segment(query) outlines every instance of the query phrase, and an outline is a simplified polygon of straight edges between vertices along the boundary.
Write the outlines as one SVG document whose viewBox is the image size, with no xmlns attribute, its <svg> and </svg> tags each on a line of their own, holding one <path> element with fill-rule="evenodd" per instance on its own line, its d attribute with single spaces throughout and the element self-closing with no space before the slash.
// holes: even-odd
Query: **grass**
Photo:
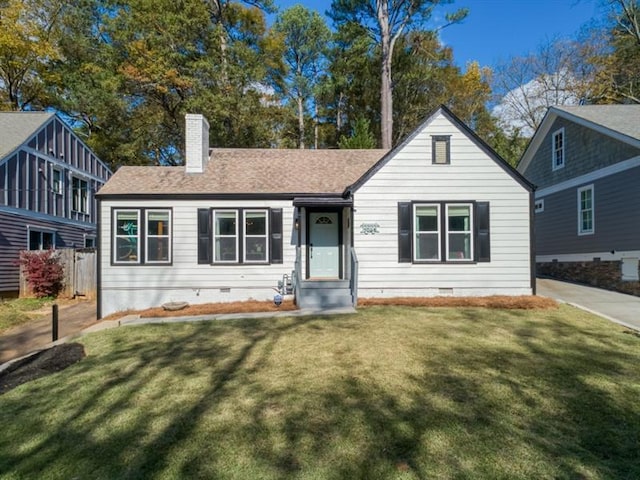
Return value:
<svg viewBox="0 0 640 480">
<path fill-rule="evenodd" d="M 4 300 L 0 300 L 0 333 L 14 326 L 26 323 L 41 315 L 37 311 L 51 304 L 53 300 L 49 297 L 43 298 L 23 298 Z"/>
<path fill-rule="evenodd" d="M 499 479 L 564 478 L 591 479 L 640 478 L 640 338 L 626 329 L 567 306 L 544 310 L 497 310 L 377 306 L 362 308 L 357 315 L 152 325 L 114 329 L 82 337 L 88 358 L 60 373 L 21 386 L 0 397 L 0 476 L 7 479 L 30 478 L 154 479 L 195 478 L 238 479 L 413 479 L 484 478 Z"/>
</svg>

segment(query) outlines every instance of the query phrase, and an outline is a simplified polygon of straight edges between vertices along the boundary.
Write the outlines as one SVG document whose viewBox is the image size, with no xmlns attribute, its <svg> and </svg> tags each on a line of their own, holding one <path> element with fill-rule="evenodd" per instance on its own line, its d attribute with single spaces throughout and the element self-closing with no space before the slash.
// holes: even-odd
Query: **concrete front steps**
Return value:
<svg viewBox="0 0 640 480">
<path fill-rule="evenodd" d="M 349 307 L 353 307 L 354 303 L 350 289 L 349 280 L 309 280 L 300 282 L 298 286 L 298 296 L 296 300 L 298 307 L 302 309 L 331 309 Z"/>
</svg>

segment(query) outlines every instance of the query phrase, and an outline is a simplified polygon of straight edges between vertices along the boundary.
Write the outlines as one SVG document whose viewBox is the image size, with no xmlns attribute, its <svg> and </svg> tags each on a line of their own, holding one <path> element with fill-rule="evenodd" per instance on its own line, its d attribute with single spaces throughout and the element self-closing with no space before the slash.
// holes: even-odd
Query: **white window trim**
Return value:
<svg viewBox="0 0 640 480">
<path fill-rule="evenodd" d="M 412 222 L 413 223 L 412 232 L 413 237 L 412 242 L 414 246 L 413 249 L 413 261 L 418 263 L 423 262 L 441 262 L 441 211 L 439 203 L 414 203 L 412 215 L 413 215 Z M 423 259 L 417 258 L 416 238 L 418 233 L 437 233 L 437 258 L 431 259 Z M 417 209 L 420 207 L 436 207 L 437 219 L 437 232 L 428 231 L 423 232 L 416 229 L 416 223 Z"/>
<path fill-rule="evenodd" d="M 578 235 L 581 236 L 587 235 L 591 235 L 595 233 L 595 195 L 594 186 L 595 185 L 591 184 L 577 189 L 577 201 L 578 223 Z M 581 207 L 581 192 L 591 190 L 591 218 L 592 222 L 591 229 L 587 230 L 582 230 L 582 215 L 583 211 Z"/>
<path fill-rule="evenodd" d="M 33 226 L 27 225 L 27 236 L 26 240 L 27 244 L 27 250 L 30 250 L 31 232 L 37 232 L 41 234 L 46 233 L 52 235 L 52 244 L 51 246 L 54 250 L 56 247 L 56 230 L 44 227 Z M 40 240 L 40 248 L 37 250 L 31 250 L 32 251 L 38 251 L 43 250 L 42 235 Z"/>
<path fill-rule="evenodd" d="M 552 171 L 555 171 L 564 168 L 566 161 L 565 148 L 566 142 L 565 131 L 564 127 L 553 132 L 551 136 L 551 149 Z M 557 136 L 562 136 L 562 146 L 561 150 L 562 158 L 562 164 L 556 164 L 556 152 L 555 141 Z"/>
<path fill-rule="evenodd" d="M 71 191 L 72 195 L 71 201 L 72 211 L 86 215 L 90 214 L 89 213 L 89 182 L 85 179 L 78 176 L 72 176 L 71 185 Z M 82 191 L 82 183 L 86 184 L 86 194 L 85 201 L 81 203 L 82 197 L 81 193 Z M 75 190 L 73 186 L 73 182 L 74 178 L 80 182 L 80 190 Z M 77 204 L 81 208 L 79 209 L 73 208 L 75 202 L 76 192 L 80 192 Z"/>
<path fill-rule="evenodd" d="M 63 195 L 64 191 L 64 177 L 63 170 L 59 168 L 53 167 L 52 168 L 51 189 L 55 195 Z M 58 173 L 59 175 L 58 189 L 55 188 L 55 174 Z"/>
<path fill-rule="evenodd" d="M 240 215 L 238 209 L 213 209 L 213 220 L 212 224 L 213 226 L 212 239 L 213 243 L 212 248 L 212 263 L 217 264 L 239 264 L 239 220 Z M 216 235 L 216 217 L 218 213 L 223 213 L 234 212 L 236 220 L 235 225 L 235 241 L 236 245 L 235 252 L 235 258 L 232 260 L 216 260 L 216 238 L 231 238 L 231 235 Z"/>
<path fill-rule="evenodd" d="M 269 209 L 245 209 L 243 212 L 243 233 L 242 237 L 243 247 L 243 263 L 251 263 L 268 264 L 270 259 L 269 250 L 270 247 L 269 242 Z M 248 235 L 246 232 L 246 223 L 247 213 L 263 213 L 265 217 L 265 235 Z M 247 238 L 265 238 L 265 260 L 248 260 L 246 256 L 247 254 Z"/>
<path fill-rule="evenodd" d="M 145 214 L 145 264 L 170 264 L 172 261 L 172 209 L 146 209 Z M 166 235 L 150 235 L 148 225 L 150 213 L 168 213 L 168 231 Z M 167 260 L 149 260 L 149 238 L 168 238 L 168 251 Z"/>
<path fill-rule="evenodd" d="M 96 235 L 90 234 L 84 234 L 83 237 L 84 248 L 94 248 L 97 246 L 97 242 Z M 87 247 L 86 244 L 87 240 L 92 240 L 94 244 L 94 247 Z"/>
<path fill-rule="evenodd" d="M 544 199 L 536 199 L 538 200 L 534 200 L 534 213 L 540 213 L 544 212 L 544 210 L 545 204 Z"/>
<path fill-rule="evenodd" d="M 141 257 L 140 253 L 141 243 L 141 238 L 140 209 L 113 209 L 112 228 L 113 235 L 112 246 L 113 244 L 112 260 L 114 264 L 123 265 L 133 265 L 141 263 Z M 117 241 L 118 238 L 127 238 L 131 235 L 117 235 L 117 218 L 119 212 L 135 213 L 137 220 L 137 230 L 136 235 L 137 239 L 136 244 L 136 261 L 128 261 L 118 260 L 117 250 L 118 252 Z"/>
<path fill-rule="evenodd" d="M 445 241 L 446 245 L 445 246 L 446 262 L 473 262 L 475 257 L 474 246 L 475 241 L 474 236 L 474 211 L 473 204 L 469 203 L 445 203 L 445 232 L 446 236 Z M 449 216 L 448 212 L 450 207 L 460 207 L 465 206 L 469 207 L 469 218 L 470 216 L 469 230 L 450 232 L 454 234 L 470 234 L 470 257 L 461 259 L 459 258 L 449 258 L 449 224 L 448 220 Z"/>
</svg>

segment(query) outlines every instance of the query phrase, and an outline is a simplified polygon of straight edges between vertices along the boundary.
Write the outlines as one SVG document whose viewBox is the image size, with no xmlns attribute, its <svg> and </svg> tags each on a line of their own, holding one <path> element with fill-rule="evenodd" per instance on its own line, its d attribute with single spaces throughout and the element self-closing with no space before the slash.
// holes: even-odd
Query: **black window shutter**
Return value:
<svg viewBox="0 0 640 480">
<path fill-rule="evenodd" d="M 398 205 L 398 263 L 412 263 L 412 251 L 411 216 L 411 212 L 412 210 L 410 202 L 400 202 Z"/>
<path fill-rule="evenodd" d="M 490 251 L 490 229 L 489 202 L 477 202 L 476 205 L 476 256 L 477 262 L 491 262 Z"/>
<path fill-rule="evenodd" d="M 211 223 L 210 209 L 198 209 L 198 264 L 210 264 L 212 259 L 212 246 Z"/>
<path fill-rule="evenodd" d="M 283 263 L 283 227 L 282 223 L 283 211 L 280 207 L 276 209 L 271 209 L 270 214 L 270 263 L 279 264 Z"/>
</svg>

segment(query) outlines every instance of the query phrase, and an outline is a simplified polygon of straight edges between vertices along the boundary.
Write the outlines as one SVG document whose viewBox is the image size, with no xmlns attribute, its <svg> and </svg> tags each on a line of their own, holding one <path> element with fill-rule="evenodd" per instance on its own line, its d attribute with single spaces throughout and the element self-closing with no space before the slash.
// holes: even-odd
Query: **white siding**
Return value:
<svg viewBox="0 0 640 480">
<path fill-rule="evenodd" d="M 173 301 L 186 301 L 192 304 L 253 299 L 262 300 L 272 299 L 279 280 L 286 274 L 290 274 L 294 267 L 296 238 L 292 225 L 293 219 L 292 201 L 220 201 L 214 200 L 180 201 L 145 200 L 141 201 L 102 201 L 101 246 L 100 252 L 101 272 L 102 316 L 119 311 L 152 307 Z M 283 263 L 267 265 L 199 265 L 197 261 L 197 209 L 212 208 L 253 208 L 266 207 L 283 209 Z M 112 207 L 123 208 L 173 208 L 172 240 L 173 264 L 168 266 L 122 265 L 111 265 L 110 253 L 112 221 L 111 212 Z"/>
<path fill-rule="evenodd" d="M 456 295 L 531 294 L 530 277 L 530 251 L 529 192 L 442 115 L 438 115 L 432 122 L 367 181 L 354 195 L 354 242 L 359 261 L 358 295 L 363 298 L 373 297 Z M 491 262 L 468 264 L 422 264 L 398 263 L 398 203 L 412 201 L 490 201 L 490 226 Z M 451 163 L 447 165 L 432 165 L 431 160 L 431 135 L 451 135 Z M 366 235 L 361 232 L 361 224 L 379 224 L 379 233 Z"/>
</svg>

